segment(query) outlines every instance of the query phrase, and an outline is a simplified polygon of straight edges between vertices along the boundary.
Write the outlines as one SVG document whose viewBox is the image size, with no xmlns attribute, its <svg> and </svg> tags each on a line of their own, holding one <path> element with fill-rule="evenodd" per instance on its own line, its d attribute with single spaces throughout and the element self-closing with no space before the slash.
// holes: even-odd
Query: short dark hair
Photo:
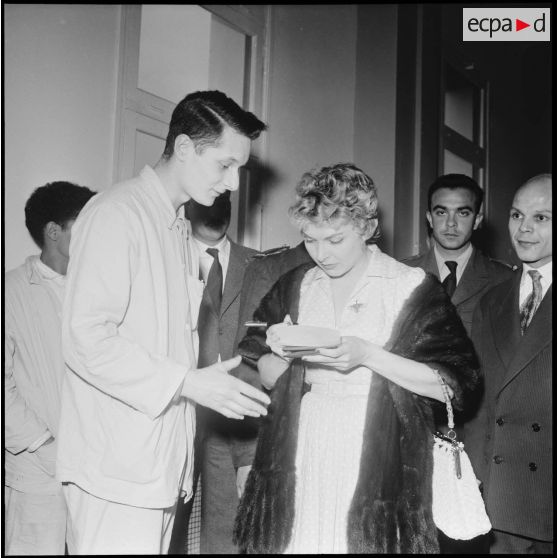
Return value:
<svg viewBox="0 0 558 558">
<path fill-rule="evenodd" d="M 266 127 L 254 114 L 241 108 L 237 103 L 222 92 L 214 90 L 215 91 L 197 91 L 186 96 L 174 109 L 169 126 L 163 157 L 168 160 L 173 154 L 176 137 L 181 134 L 186 134 L 193 142 L 198 153 L 208 146 L 217 144 L 226 125 L 230 126 L 237 132 L 252 140 L 257 138 Z"/>
<path fill-rule="evenodd" d="M 469 191 L 474 195 L 475 201 L 475 212 L 477 215 L 480 211 L 484 196 L 484 192 L 477 182 L 468 176 L 463 174 L 452 173 L 440 176 L 430 185 L 428 192 L 428 209 L 430 212 L 433 194 L 438 190 L 444 188 L 453 189 L 462 188 Z"/>
<path fill-rule="evenodd" d="M 54 181 L 35 189 L 27 201 L 25 207 L 25 224 L 35 243 L 42 249 L 44 245 L 44 228 L 50 221 L 54 222 L 65 228 L 68 222 L 75 219 L 88 200 L 97 193 L 86 187 L 77 185 L 66 181 Z"/>
</svg>

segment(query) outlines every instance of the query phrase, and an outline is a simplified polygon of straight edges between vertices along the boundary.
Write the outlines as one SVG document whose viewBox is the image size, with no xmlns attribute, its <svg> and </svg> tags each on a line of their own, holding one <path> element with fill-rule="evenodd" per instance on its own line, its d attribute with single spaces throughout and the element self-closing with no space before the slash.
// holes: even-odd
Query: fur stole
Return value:
<svg viewBox="0 0 558 558">
<path fill-rule="evenodd" d="M 411 393 L 379 375 L 373 374 L 368 400 L 359 475 L 348 517 L 348 548 L 350 553 L 439 553 L 437 530 L 433 522 L 431 505 L 433 406 L 441 403 Z M 271 394 L 271 406 L 261 428 L 255 458 L 237 514 L 234 533 L 235 543 L 247 553 L 282 553 L 289 543 L 294 519 L 295 465 L 300 404 L 304 389 L 303 362 L 297 358 L 279 379 Z M 459 409 L 478 381 L 478 364 L 473 347 L 454 308 L 438 280 L 428 275 L 407 300 L 395 323 L 392 335 L 385 348 L 396 354 L 429 364 L 438 369 L 455 393 L 454 405 Z M 264 299 L 254 317 L 270 324 L 282 321 L 287 312 L 296 322 L 300 281 L 312 264 L 305 264 L 282 277 Z M 270 349 L 265 343 L 265 332 L 250 330 L 239 348 L 247 360 L 254 362 Z"/>
</svg>

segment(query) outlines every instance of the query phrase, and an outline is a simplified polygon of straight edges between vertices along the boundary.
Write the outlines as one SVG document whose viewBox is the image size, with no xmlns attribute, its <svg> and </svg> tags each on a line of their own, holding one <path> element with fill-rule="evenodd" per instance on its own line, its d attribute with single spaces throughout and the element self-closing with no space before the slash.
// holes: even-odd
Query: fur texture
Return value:
<svg viewBox="0 0 558 558">
<path fill-rule="evenodd" d="M 374 373 L 369 394 L 359 475 L 348 518 L 348 544 L 350 553 L 439 553 L 437 530 L 432 519 L 432 434 L 433 430 L 432 407 L 441 403 L 411 393 L 379 375 Z M 295 463 L 301 397 L 304 391 L 303 363 L 296 359 L 280 378 L 271 394 L 272 404 L 260 433 L 255 459 L 238 512 L 235 525 L 235 542 L 248 553 L 282 553 L 289 542 L 294 519 Z M 392 336 L 385 348 L 392 352 L 431 365 L 440 371 L 455 393 L 455 405 L 460 408 L 478 380 L 478 365 L 473 347 L 455 310 L 437 279 L 427 276 L 411 295 L 397 319 Z M 311 265 L 303 265 L 280 279 L 263 301 L 255 316 L 271 324 L 282 321 L 287 312 L 296 321 L 300 281 Z M 240 346 L 252 362 L 270 350 L 265 343 L 265 333 L 252 330 Z"/>
</svg>

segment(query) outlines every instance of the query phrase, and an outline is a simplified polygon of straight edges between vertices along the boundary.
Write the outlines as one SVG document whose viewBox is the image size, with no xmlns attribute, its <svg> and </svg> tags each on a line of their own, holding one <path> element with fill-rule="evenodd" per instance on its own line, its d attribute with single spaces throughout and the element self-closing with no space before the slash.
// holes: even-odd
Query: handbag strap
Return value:
<svg viewBox="0 0 558 558">
<path fill-rule="evenodd" d="M 447 413 L 448 425 L 449 430 L 447 436 L 452 439 L 456 439 L 456 433 L 454 429 L 455 424 L 454 421 L 454 417 L 452 405 L 448 387 L 445 381 L 440 374 L 438 370 L 433 370 L 440 384 L 444 398 Z"/>
</svg>

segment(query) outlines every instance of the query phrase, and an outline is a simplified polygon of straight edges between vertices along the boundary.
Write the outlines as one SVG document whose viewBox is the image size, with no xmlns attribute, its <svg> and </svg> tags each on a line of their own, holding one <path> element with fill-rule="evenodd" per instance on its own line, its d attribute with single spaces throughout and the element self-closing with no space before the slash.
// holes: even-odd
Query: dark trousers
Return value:
<svg viewBox="0 0 558 558">
<path fill-rule="evenodd" d="M 202 495 L 200 553 L 205 554 L 238 554 L 238 548 L 232 543 L 234 522 L 239 501 L 236 485 L 236 470 L 234 466 L 230 445 L 224 438 L 210 437 L 204 441 L 203 447 L 202 470 L 201 475 Z"/>
<path fill-rule="evenodd" d="M 198 484 L 201 466 L 201 451 L 199 438 L 195 438 L 195 452 L 193 482 L 193 492 L 192 496 L 188 502 L 184 502 L 183 498 L 178 498 L 170 545 L 169 546 L 168 554 L 187 554 L 188 534 L 188 527 Z"/>
<path fill-rule="evenodd" d="M 187 553 L 188 525 L 192 509 L 194 498 L 194 494 L 186 504 L 183 499 L 179 498 L 177 503 L 176 512 L 171 539 L 169 547 L 168 554 L 178 554 L 182 555 Z"/>
</svg>

